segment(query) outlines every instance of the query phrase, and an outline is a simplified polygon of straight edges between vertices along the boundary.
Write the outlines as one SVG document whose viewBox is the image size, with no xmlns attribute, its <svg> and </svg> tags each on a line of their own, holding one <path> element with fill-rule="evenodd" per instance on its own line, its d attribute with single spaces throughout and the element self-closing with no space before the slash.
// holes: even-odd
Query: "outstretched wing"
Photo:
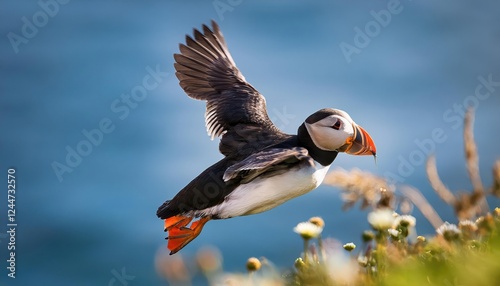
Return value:
<svg viewBox="0 0 500 286">
<path fill-rule="evenodd" d="M 190 97 L 207 102 L 206 106 L 205 119 L 208 134 L 213 138 L 223 135 L 221 142 L 220 151 L 227 156 L 243 146 L 252 136 L 245 138 L 241 138 L 241 130 L 246 130 L 256 134 L 262 132 L 270 134 L 283 135 L 275 126 L 268 117 L 265 98 L 253 87 L 247 82 L 236 66 L 228 50 L 223 36 L 217 24 L 212 20 L 212 29 L 203 24 L 203 32 L 194 29 L 194 38 L 186 35 L 186 44 L 180 44 L 180 54 L 174 54 L 176 75 L 180 81 L 180 85 Z M 276 142 L 261 142 L 263 147 Z M 238 125 L 240 132 L 233 132 Z M 263 138 L 269 136 L 259 136 Z"/>
</svg>

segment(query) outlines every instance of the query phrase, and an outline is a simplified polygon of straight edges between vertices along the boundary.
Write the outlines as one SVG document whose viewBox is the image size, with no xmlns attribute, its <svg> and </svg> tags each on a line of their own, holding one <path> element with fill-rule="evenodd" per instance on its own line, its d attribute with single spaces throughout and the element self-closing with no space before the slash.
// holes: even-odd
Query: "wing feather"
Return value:
<svg viewBox="0 0 500 286">
<path fill-rule="evenodd" d="M 241 138 L 237 138 L 233 131 L 236 126 L 252 126 L 256 133 L 263 132 L 284 137 L 285 135 L 272 123 L 267 114 L 265 98 L 252 86 L 247 82 L 235 64 L 218 25 L 212 20 L 212 29 L 203 24 L 201 31 L 194 28 L 193 36 L 186 36 L 186 44 L 180 44 L 180 54 L 174 54 L 176 75 L 180 82 L 180 85 L 189 96 L 195 99 L 206 101 L 205 123 L 211 139 L 222 135 L 220 152 L 227 156 L 236 151 L 236 145 L 241 146 Z M 248 144 L 259 144 L 250 137 L 246 138 Z M 238 139 L 238 144 L 234 144 L 230 141 Z M 229 138 L 224 134 L 232 134 Z M 270 142 L 264 142 L 265 146 Z"/>
<path fill-rule="evenodd" d="M 304 161 L 314 166 L 313 158 L 309 156 L 307 149 L 302 147 L 295 147 L 293 148 L 270 148 L 253 154 L 241 161 L 227 168 L 223 176 L 223 180 L 226 182 L 233 179 L 238 178 L 244 183 L 251 181 L 256 177 L 268 172 L 275 172 L 279 170 L 287 170 L 291 164 L 295 164 L 299 161 Z"/>
</svg>

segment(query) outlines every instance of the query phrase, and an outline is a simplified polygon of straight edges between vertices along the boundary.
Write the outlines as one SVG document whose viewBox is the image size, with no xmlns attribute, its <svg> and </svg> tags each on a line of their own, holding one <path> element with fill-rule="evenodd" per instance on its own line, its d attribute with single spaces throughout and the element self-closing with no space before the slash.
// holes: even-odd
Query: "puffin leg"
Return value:
<svg viewBox="0 0 500 286">
<path fill-rule="evenodd" d="M 193 240 L 200 234 L 202 230 L 204 225 L 210 220 L 210 217 L 203 217 L 197 221 L 193 222 L 189 228 L 182 224 L 185 222 L 182 219 L 179 223 L 183 226 L 176 225 L 172 226 L 168 231 L 170 235 L 167 237 L 168 241 L 168 248 L 171 252 L 170 251 L 170 255 L 174 254 L 180 250 Z"/>
</svg>

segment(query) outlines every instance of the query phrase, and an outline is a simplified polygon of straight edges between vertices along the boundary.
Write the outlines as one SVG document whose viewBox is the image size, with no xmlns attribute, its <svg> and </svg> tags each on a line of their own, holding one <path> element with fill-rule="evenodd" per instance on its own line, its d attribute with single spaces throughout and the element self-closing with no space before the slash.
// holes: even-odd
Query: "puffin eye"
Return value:
<svg viewBox="0 0 500 286">
<path fill-rule="evenodd" d="M 331 127 L 336 130 L 339 130 L 341 126 L 341 121 L 339 120 L 337 120 L 335 124 L 332 126 Z"/>
</svg>

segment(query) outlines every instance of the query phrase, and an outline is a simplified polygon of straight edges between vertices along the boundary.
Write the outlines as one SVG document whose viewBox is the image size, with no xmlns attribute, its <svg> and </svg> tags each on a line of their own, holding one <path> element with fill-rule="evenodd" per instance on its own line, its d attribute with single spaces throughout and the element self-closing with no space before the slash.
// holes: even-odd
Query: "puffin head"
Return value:
<svg viewBox="0 0 500 286">
<path fill-rule="evenodd" d="M 310 137 L 315 145 L 320 149 L 326 151 L 332 151 L 343 152 L 354 155 L 371 155 L 376 156 L 376 147 L 370 135 L 360 126 L 356 124 L 346 112 L 338 109 L 326 108 L 318 111 L 311 115 L 305 120 L 304 124 Z"/>
</svg>

